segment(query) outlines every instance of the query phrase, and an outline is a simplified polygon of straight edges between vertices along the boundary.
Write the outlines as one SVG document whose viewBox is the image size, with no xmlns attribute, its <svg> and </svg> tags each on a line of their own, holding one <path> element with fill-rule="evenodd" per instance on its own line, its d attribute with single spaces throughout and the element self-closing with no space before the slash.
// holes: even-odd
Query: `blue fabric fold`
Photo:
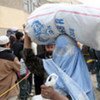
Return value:
<svg viewBox="0 0 100 100">
<path fill-rule="evenodd" d="M 77 46 L 76 42 L 69 37 L 65 35 L 61 35 L 57 38 L 56 43 L 55 49 L 53 53 L 53 58 L 51 59 L 43 60 L 44 67 L 47 73 L 49 74 L 56 73 L 59 77 L 57 83 L 55 87 L 59 90 L 60 90 L 67 95 L 68 93 L 71 96 L 72 100 L 95 100 L 95 98 L 93 90 L 92 83 L 90 79 L 90 76 L 88 71 L 87 66 L 82 55 L 80 50 Z"/>
</svg>

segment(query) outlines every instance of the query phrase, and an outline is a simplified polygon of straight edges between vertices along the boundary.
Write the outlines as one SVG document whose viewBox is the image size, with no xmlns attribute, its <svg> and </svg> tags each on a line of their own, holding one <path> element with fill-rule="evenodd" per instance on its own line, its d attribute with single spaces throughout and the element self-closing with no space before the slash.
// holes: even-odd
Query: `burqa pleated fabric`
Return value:
<svg viewBox="0 0 100 100">
<path fill-rule="evenodd" d="M 44 68 L 48 74 L 56 73 L 58 76 L 59 77 L 57 82 L 55 86 L 56 90 L 65 95 L 70 95 L 72 99 L 73 100 L 95 100 L 95 98 L 93 90 L 92 84 L 89 73 L 87 67 L 87 66 L 80 50 L 77 45 L 76 41 L 73 40 L 69 37 L 65 35 L 60 35 L 57 39 L 55 43 L 55 49 L 53 53 L 53 58 L 51 59 L 46 59 L 48 60 L 43 59 Z"/>
</svg>

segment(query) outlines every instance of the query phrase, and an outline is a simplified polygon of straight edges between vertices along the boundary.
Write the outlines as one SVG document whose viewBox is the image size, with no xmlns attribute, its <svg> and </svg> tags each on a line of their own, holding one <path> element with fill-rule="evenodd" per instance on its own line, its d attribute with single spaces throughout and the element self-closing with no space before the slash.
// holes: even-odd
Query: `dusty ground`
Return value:
<svg viewBox="0 0 100 100">
<path fill-rule="evenodd" d="M 92 80 L 94 88 L 96 99 L 96 100 L 100 100 L 100 91 L 96 90 L 96 78 L 94 73 L 93 75 L 91 75 Z"/>
</svg>

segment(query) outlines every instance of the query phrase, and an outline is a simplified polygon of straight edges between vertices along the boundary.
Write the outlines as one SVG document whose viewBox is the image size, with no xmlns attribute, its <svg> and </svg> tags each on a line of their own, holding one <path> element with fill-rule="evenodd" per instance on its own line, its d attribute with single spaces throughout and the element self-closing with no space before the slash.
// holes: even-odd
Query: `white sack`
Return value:
<svg viewBox="0 0 100 100">
<path fill-rule="evenodd" d="M 32 41 L 36 42 L 38 44 L 46 44 L 54 42 L 58 35 L 61 34 L 66 34 L 85 45 L 89 46 L 92 48 L 97 49 L 95 50 L 100 50 L 100 7 L 95 7 L 83 5 L 76 5 L 58 4 L 46 4 L 38 8 L 29 16 L 26 26 L 26 31 L 27 31 L 29 36 L 30 36 Z"/>
<path fill-rule="evenodd" d="M 33 97 L 32 96 L 32 100 L 49 100 L 51 99 L 46 99 L 41 96 L 41 95 L 37 95 Z"/>
</svg>

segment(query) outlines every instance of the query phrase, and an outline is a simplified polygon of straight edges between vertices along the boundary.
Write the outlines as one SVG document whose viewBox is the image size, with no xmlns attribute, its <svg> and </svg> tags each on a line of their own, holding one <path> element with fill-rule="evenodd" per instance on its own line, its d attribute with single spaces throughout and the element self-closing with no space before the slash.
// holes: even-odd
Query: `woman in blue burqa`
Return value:
<svg viewBox="0 0 100 100">
<path fill-rule="evenodd" d="M 70 97 L 71 100 L 95 100 L 95 98 L 93 90 L 92 84 L 89 73 L 87 67 L 87 66 L 84 59 L 82 54 L 81 51 L 77 45 L 77 42 L 73 40 L 73 39 L 66 35 L 62 35 L 58 36 L 55 42 L 55 48 L 52 57 L 52 59 L 41 59 L 35 56 L 33 52 L 32 54 L 31 43 L 31 41 L 27 34 L 26 34 L 25 38 L 24 51 L 25 57 L 25 61 L 27 65 L 31 72 L 32 72 L 38 75 L 44 75 L 45 72 L 49 75 L 53 73 L 57 74 L 58 75 L 58 79 L 54 87 L 54 88 L 58 93 L 67 97 L 71 96 Z M 51 100 L 55 100 L 57 99 L 53 99 Z M 64 99 L 60 99 L 58 100 L 62 100 Z"/>
</svg>

